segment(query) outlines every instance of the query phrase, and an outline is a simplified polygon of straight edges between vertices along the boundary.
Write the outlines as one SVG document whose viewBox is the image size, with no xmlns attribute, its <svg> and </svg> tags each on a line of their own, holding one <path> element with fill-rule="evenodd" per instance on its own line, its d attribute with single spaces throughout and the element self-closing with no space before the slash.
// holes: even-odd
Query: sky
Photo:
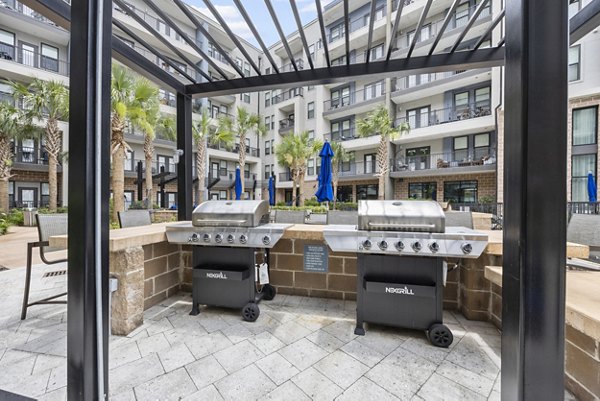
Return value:
<svg viewBox="0 0 600 401">
<path fill-rule="evenodd" d="M 267 47 L 275 43 L 280 40 L 279 36 L 265 4 L 263 0 L 243 0 L 244 7 L 249 15 Z M 248 41 L 258 47 L 258 43 L 239 12 L 232 0 L 212 0 L 212 3 L 217 9 L 223 18 L 227 21 L 229 26 L 235 33 Z M 287 35 L 297 30 L 297 27 L 289 0 L 271 0 L 272 3 L 285 34 Z M 317 17 L 316 4 L 315 0 L 292 0 L 296 3 L 303 26 Z M 209 17 L 212 15 L 206 6 L 203 0 L 186 0 L 187 3 L 197 8 Z M 321 3 L 323 7 L 333 0 L 322 0 Z"/>
</svg>

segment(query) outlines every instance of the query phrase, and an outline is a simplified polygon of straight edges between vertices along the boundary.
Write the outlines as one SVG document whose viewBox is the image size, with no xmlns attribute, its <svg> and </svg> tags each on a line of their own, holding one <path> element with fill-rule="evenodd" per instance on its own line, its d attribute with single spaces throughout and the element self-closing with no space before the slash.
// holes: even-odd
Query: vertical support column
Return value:
<svg viewBox="0 0 600 401">
<path fill-rule="evenodd" d="M 108 234 L 109 173 L 110 169 L 109 157 L 112 2 L 104 0 L 79 0 L 71 3 L 71 31 L 70 58 L 71 62 L 70 89 L 69 149 L 74 150 L 69 160 L 69 202 L 68 249 L 69 271 L 68 281 L 67 392 L 69 400 L 105 400 L 108 393 Z"/>
<path fill-rule="evenodd" d="M 177 97 L 177 148 L 184 151 L 183 155 L 179 158 L 179 162 L 177 166 L 178 188 L 177 204 L 178 210 L 178 220 L 191 220 L 192 208 L 193 203 L 192 196 L 193 192 L 192 173 L 193 165 L 192 160 L 192 106 L 191 97 L 178 92 Z"/>
<path fill-rule="evenodd" d="M 567 79 L 567 1 L 550 2 L 543 0 L 506 0 L 506 66 L 505 161 L 504 165 L 505 205 L 503 283 L 502 400 L 562 400 L 564 396 L 564 336 L 566 225 Z"/>
</svg>

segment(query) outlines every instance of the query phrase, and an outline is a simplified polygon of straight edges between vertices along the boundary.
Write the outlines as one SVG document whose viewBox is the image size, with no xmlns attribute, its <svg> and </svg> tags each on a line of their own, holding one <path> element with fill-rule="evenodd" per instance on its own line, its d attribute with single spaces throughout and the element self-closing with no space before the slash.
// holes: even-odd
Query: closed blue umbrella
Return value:
<svg viewBox="0 0 600 401">
<path fill-rule="evenodd" d="M 240 168 L 238 167 L 236 168 L 235 181 L 235 190 L 236 200 L 240 200 L 241 199 L 242 187 L 241 177 Z"/>
<path fill-rule="evenodd" d="M 321 165 L 318 179 L 319 185 L 316 193 L 315 194 L 318 202 L 333 201 L 332 172 L 331 160 L 334 155 L 333 151 L 329 143 L 325 142 L 323 147 L 319 154 L 321 158 Z"/>
<path fill-rule="evenodd" d="M 272 174 L 269 179 L 269 184 L 268 188 L 269 196 L 269 204 L 272 206 L 276 205 L 275 204 L 275 188 L 274 177 Z"/>
<path fill-rule="evenodd" d="M 596 184 L 594 178 L 594 177 L 591 171 L 589 171 L 588 176 L 587 188 L 588 190 L 588 196 L 589 202 L 597 202 L 597 191 Z"/>
</svg>

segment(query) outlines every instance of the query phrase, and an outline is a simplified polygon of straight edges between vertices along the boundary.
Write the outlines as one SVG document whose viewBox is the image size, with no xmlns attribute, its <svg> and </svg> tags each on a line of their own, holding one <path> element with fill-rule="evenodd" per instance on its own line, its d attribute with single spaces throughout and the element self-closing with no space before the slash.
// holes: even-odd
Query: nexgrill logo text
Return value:
<svg viewBox="0 0 600 401">
<path fill-rule="evenodd" d="M 385 292 L 387 293 L 391 293 L 409 295 L 414 295 L 414 293 L 412 290 L 405 286 L 404 288 L 398 288 L 390 287 L 386 287 Z"/>
<path fill-rule="evenodd" d="M 228 279 L 227 275 L 222 272 L 217 273 L 213 273 L 207 272 L 206 274 L 206 278 L 218 279 L 222 279 L 226 280 Z"/>
</svg>

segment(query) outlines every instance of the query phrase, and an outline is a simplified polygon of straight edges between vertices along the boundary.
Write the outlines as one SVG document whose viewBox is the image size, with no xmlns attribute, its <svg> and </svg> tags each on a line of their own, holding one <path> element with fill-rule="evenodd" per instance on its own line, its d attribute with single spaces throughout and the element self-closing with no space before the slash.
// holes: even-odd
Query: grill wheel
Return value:
<svg viewBox="0 0 600 401">
<path fill-rule="evenodd" d="M 276 295 L 276 288 L 273 286 L 269 284 L 265 284 L 262 289 L 263 294 L 263 298 L 262 299 L 269 301 L 274 299 Z"/>
<path fill-rule="evenodd" d="M 260 314 L 260 310 L 257 304 L 252 302 L 245 305 L 242 311 L 242 316 L 245 321 L 253 322 L 256 321 Z"/>
<path fill-rule="evenodd" d="M 428 337 L 430 342 L 435 346 L 445 348 L 449 347 L 453 341 L 453 337 L 452 333 L 448 327 L 442 324 L 433 324 L 428 331 Z"/>
</svg>

